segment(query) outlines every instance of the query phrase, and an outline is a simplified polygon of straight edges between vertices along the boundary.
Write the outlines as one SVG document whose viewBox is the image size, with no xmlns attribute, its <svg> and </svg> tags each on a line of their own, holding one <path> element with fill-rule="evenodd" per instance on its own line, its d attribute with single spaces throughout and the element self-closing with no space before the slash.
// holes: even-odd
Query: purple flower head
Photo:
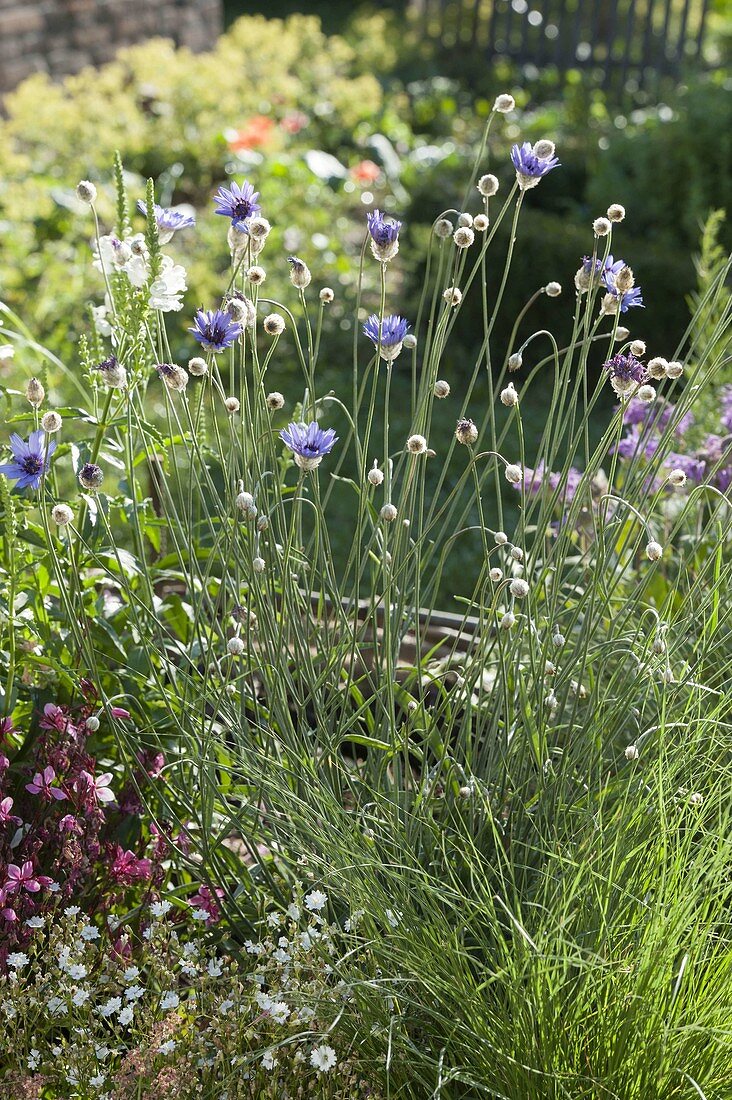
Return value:
<svg viewBox="0 0 732 1100">
<path fill-rule="evenodd" d="M 530 142 L 525 142 L 521 145 L 516 144 L 512 147 L 511 159 L 517 174 L 517 178 L 521 189 L 527 189 L 535 186 L 541 178 L 560 165 L 557 156 L 541 157 L 537 156 Z"/>
<path fill-rule="evenodd" d="M 619 353 L 605 363 L 604 368 L 608 373 L 614 390 L 620 396 L 625 396 L 646 380 L 647 375 L 645 366 L 630 352 L 626 354 Z"/>
<path fill-rule="evenodd" d="M 230 218 L 234 229 L 246 231 L 246 222 L 262 208 L 257 201 L 259 194 L 247 180 L 240 186 L 233 180 L 230 188 L 220 187 L 214 198 L 216 205 L 215 213 Z"/>
<path fill-rule="evenodd" d="M 543 487 L 547 473 L 543 459 L 538 462 L 537 468 L 523 467 L 523 479 L 516 483 L 511 483 L 513 488 L 520 492 L 523 489 L 528 495 L 536 495 Z"/>
<path fill-rule="evenodd" d="M 580 484 L 582 477 L 582 472 L 574 467 L 570 467 L 567 473 L 565 481 L 562 487 L 561 497 L 563 502 L 568 503 L 574 499 Z M 549 476 L 549 486 L 552 492 L 555 492 L 562 482 L 562 477 L 561 473 L 551 473 Z"/>
<path fill-rule="evenodd" d="M 55 441 L 47 440 L 45 432 L 40 429 L 30 433 L 27 443 L 16 432 L 11 435 L 9 445 L 13 455 L 12 462 L 0 464 L 0 472 L 8 477 L 17 481 L 17 489 L 28 487 L 35 490 L 39 488 L 43 474 L 48 470 L 50 464 L 49 460 L 57 445 Z"/>
<path fill-rule="evenodd" d="M 706 469 L 706 464 L 704 460 L 695 455 L 687 455 L 670 451 L 663 464 L 670 469 L 681 469 L 686 475 L 689 480 L 697 484 L 702 482 L 704 478 Z"/>
<path fill-rule="evenodd" d="M 364 334 L 371 340 L 376 348 L 380 348 L 381 356 L 388 361 L 393 360 L 401 350 L 403 341 L 410 327 L 406 320 L 398 315 L 387 315 L 380 324 L 378 315 L 372 314 L 363 327 Z"/>
<path fill-rule="evenodd" d="M 194 326 L 188 330 L 204 348 L 218 354 L 233 344 L 240 336 L 242 332 L 242 325 L 232 320 L 228 313 L 218 309 L 208 311 L 201 309 L 196 314 Z"/>
<path fill-rule="evenodd" d="M 608 280 L 614 278 L 625 265 L 625 261 L 622 259 L 615 261 L 611 253 L 604 260 L 601 258 L 596 258 L 594 262 L 594 271 L 595 277 L 601 281 L 607 287 Z M 591 257 L 584 255 L 582 261 L 582 268 L 588 276 L 592 273 L 593 266 L 593 262 Z"/>
<path fill-rule="evenodd" d="M 644 304 L 642 298 L 642 292 L 639 286 L 634 287 L 627 291 L 623 292 L 618 291 L 608 277 L 606 284 L 609 293 L 618 300 L 618 309 L 620 313 L 626 313 L 630 307 L 639 307 L 644 308 Z"/>
<path fill-rule="evenodd" d="M 164 244 L 168 242 L 176 231 L 195 226 L 195 215 L 184 214 L 174 209 L 161 207 L 156 202 L 153 207 L 154 217 L 160 232 L 160 242 Z M 137 210 L 147 218 L 147 207 L 145 201 L 137 200 Z"/>
<path fill-rule="evenodd" d="M 33 795 L 42 795 L 47 801 L 56 800 L 65 800 L 67 796 L 64 791 L 52 785 L 57 777 L 54 768 L 50 766 L 46 766 L 42 771 L 35 774 L 32 782 L 26 785 L 26 790 Z"/>
<path fill-rule="evenodd" d="M 374 244 L 382 248 L 393 245 L 397 240 L 402 223 L 383 214 L 376 208 L 373 212 L 367 214 L 367 221 L 368 231 Z"/>
<path fill-rule="evenodd" d="M 314 421 L 306 425 L 292 422 L 280 432 L 280 437 L 286 445 L 293 453 L 296 463 L 302 470 L 312 470 L 319 465 L 323 457 L 331 451 L 338 438 L 333 429 L 322 430 L 317 422 Z"/>
</svg>

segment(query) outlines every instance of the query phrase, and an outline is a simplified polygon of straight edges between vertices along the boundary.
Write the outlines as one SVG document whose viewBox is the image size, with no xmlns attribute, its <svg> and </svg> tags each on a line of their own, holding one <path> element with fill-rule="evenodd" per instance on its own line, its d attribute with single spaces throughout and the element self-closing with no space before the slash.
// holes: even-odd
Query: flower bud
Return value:
<svg viewBox="0 0 732 1100">
<path fill-rule="evenodd" d="M 252 327 L 256 320 L 256 310 L 253 302 L 244 296 L 236 294 L 228 301 L 226 309 L 229 316 L 236 322 L 246 327 Z"/>
<path fill-rule="evenodd" d="M 517 562 L 522 563 L 524 559 L 524 552 L 520 547 L 516 546 L 512 546 L 510 552 L 510 557 Z"/>
<path fill-rule="evenodd" d="M 622 221 L 625 217 L 625 208 L 619 204 L 611 204 L 607 210 L 607 218 L 612 222 L 617 223 Z"/>
<path fill-rule="evenodd" d="M 683 364 L 676 361 L 668 363 L 665 369 L 666 376 L 671 379 L 678 379 L 683 374 L 684 368 Z"/>
<path fill-rule="evenodd" d="M 290 256 L 287 261 L 291 265 L 290 278 L 293 285 L 299 289 L 304 289 L 310 284 L 312 276 L 310 271 L 306 264 L 299 258 L 295 256 Z"/>
<path fill-rule="evenodd" d="M 557 630 L 552 637 L 552 643 L 556 648 L 560 648 L 564 646 L 565 642 L 565 637 Z"/>
<path fill-rule="evenodd" d="M 626 264 L 619 271 L 614 280 L 615 286 L 620 293 L 624 294 L 633 288 L 635 284 L 634 274 L 631 268 Z"/>
<path fill-rule="evenodd" d="M 674 468 L 669 472 L 668 479 L 669 483 L 675 487 L 682 487 L 686 484 L 687 478 L 685 471 L 679 468 Z"/>
<path fill-rule="evenodd" d="M 256 518 L 258 510 L 255 503 L 254 498 L 250 493 L 242 491 L 236 496 L 236 505 L 245 517 L 252 520 Z"/>
<path fill-rule="evenodd" d="M 73 509 L 65 504 L 56 504 L 51 511 L 51 516 L 54 522 L 59 526 L 65 526 L 72 522 L 74 515 Z"/>
<path fill-rule="evenodd" d="M 666 369 L 669 364 L 663 357 L 655 357 L 649 361 L 647 368 L 649 376 L 656 380 L 660 380 L 666 376 Z"/>
<path fill-rule="evenodd" d="M 509 382 L 506 388 L 501 391 L 500 397 L 501 403 L 505 406 L 510 407 L 517 406 L 519 402 L 519 396 L 512 382 Z"/>
<path fill-rule="evenodd" d="M 236 414 L 240 409 L 240 401 L 234 396 L 227 396 L 224 401 L 224 406 L 227 412 L 231 415 Z"/>
<path fill-rule="evenodd" d="M 245 643 L 239 636 L 234 636 L 227 641 L 227 650 L 230 655 L 235 656 L 240 656 L 244 654 L 246 647 Z"/>
<path fill-rule="evenodd" d="M 261 557 L 258 556 L 253 559 L 252 564 L 253 569 L 255 573 L 260 574 L 264 572 L 266 568 L 266 564 L 265 560 Z"/>
<path fill-rule="evenodd" d="M 378 468 L 378 464 L 375 460 L 373 467 L 367 472 L 367 479 L 372 486 L 378 486 L 382 484 L 384 480 L 384 472 Z"/>
<path fill-rule="evenodd" d="M 561 293 L 562 289 L 560 284 L 555 281 L 547 283 L 544 289 L 546 294 L 551 297 L 558 297 Z"/>
<path fill-rule="evenodd" d="M 465 249 L 469 247 L 473 244 L 475 237 L 473 230 L 468 227 L 462 226 L 457 229 L 453 235 L 453 239 L 457 247 L 461 249 Z"/>
<path fill-rule="evenodd" d="M 34 377 L 29 380 L 26 386 L 25 393 L 27 399 L 30 405 L 37 409 L 41 405 L 45 397 L 45 390 L 42 384 L 38 379 Z"/>
<path fill-rule="evenodd" d="M 380 516 L 381 520 L 387 523 L 393 522 L 397 517 L 397 509 L 393 504 L 388 503 L 383 505 L 380 511 Z"/>
<path fill-rule="evenodd" d="M 638 390 L 636 396 L 642 403 L 649 404 L 655 400 L 656 396 L 656 391 L 652 385 L 642 385 Z"/>
<path fill-rule="evenodd" d="M 498 531 L 494 533 L 494 541 L 497 546 L 505 546 L 508 542 L 508 537 L 506 533 L 502 531 Z"/>
<path fill-rule="evenodd" d="M 509 588 L 511 595 L 517 598 L 524 598 L 529 592 L 529 585 L 523 578 L 516 578 L 511 581 Z"/>
<path fill-rule="evenodd" d="M 443 293 L 443 299 L 449 306 L 454 307 L 459 306 L 462 300 L 462 293 L 458 287 L 448 287 Z"/>
<path fill-rule="evenodd" d="M 508 369 L 512 372 L 518 371 L 521 368 L 523 361 L 521 352 L 515 352 L 508 358 Z"/>
<path fill-rule="evenodd" d="M 626 747 L 624 754 L 627 761 L 633 762 L 639 760 L 639 751 L 636 745 L 633 744 Z"/>
<path fill-rule="evenodd" d="M 89 490 L 95 490 L 100 487 L 104 479 L 103 472 L 99 466 L 93 463 L 85 463 L 79 472 L 78 477 L 79 481 L 83 487 Z"/>
<path fill-rule="evenodd" d="M 623 342 L 628 339 L 629 335 L 630 335 L 629 331 L 626 327 L 620 326 L 615 330 L 615 342 Z"/>
<path fill-rule="evenodd" d="M 205 376 L 208 371 L 208 366 L 204 358 L 198 357 L 194 357 L 189 360 L 188 365 L 188 373 L 197 377 Z"/>
<path fill-rule="evenodd" d="M 434 395 L 437 399 L 443 399 L 449 396 L 450 392 L 450 386 L 447 381 L 438 379 L 435 383 L 433 391 Z"/>
<path fill-rule="evenodd" d="M 499 567 L 494 567 L 489 571 L 489 575 L 490 579 L 493 583 L 499 583 L 503 578 L 503 572 Z"/>
<path fill-rule="evenodd" d="M 283 408 L 285 401 L 284 396 L 278 391 L 273 391 L 267 395 L 265 400 L 268 408 L 272 411 L 277 411 Z"/>
<path fill-rule="evenodd" d="M 610 233 L 612 227 L 610 221 L 604 217 L 599 217 L 594 220 L 593 225 L 593 230 L 596 237 L 604 237 Z"/>
<path fill-rule="evenodd" d="M 269 527 L 269 519 L 267 515 L 262 514 L 258 517 L 256 525 L 258 531 L 262 532 L 266 531 Z"/>
<path fill-rule="evenodd" d="M 272 313 L 264 318 L 263 327 L 266 333 L 271 336 L 279 336 L 285 330 L 285 323 L 284 319 L 280 314 Z"/>
<path fill-rule="evenodd" d="M 523 478 L 523 472 L 521 466 L 517 464 L 507 464 L 505 471 L 506 480 L 510 483 L 515 485 L 520 483 Z"/>
<path fill-rule="evenodd" d="M 473 218 L 471 214 L 467 212 L 464 212 L 459 215 L 458 220 L 458 226 L 465 227 L 473 227 Z"/>
<path fill-rule="evenodd" d="M 504 614 L 500 623 L 501 629 L 505 630 L 509 630 L 516 624 L 516 616 L 510 611 Z"/>
<path fill-rule="evenodd" d="M 434 232 L 437 237 L 444 240 L 452 235 L 454 227 L 452 222 L 448 219 L 444 218 L 439 218 L 434 225 Z"/>
<path fill-rule="evenodd" d="M 552 158 L 554 156 L 556 149 L 555 143 L 548 139 L 541 139 L 534 144 L 533 149 L 534 155 L 539 159 L 544 160 Z"/>
<path fill-rule="evenodd" d="M 319 300 L 325 304 L 331 304 L 334 300 L 335 294 L 332 288 L 328 287 L 323 287 L 319 293 Z"/>
<path fill-rule="evenodd" d="M 493 110 L 499 113 L 509 113 L 515 109 L 515 101 L 513 96 L 507 93 L 504 93 L 497 96 L 495 100 Z"/>
<path fill-rule="evenodd" d="M 484 214 L 478 214 L 473 221 L 473 227 L 476 232 L 484 233 L 489 227 L 489 218 Z"/>
<path fill-rule="evenodd" d="M 50 411 L 45 414 L 41 419 L 41 426 L 43 430 L 50 434 L 59 431 L 62 425 L 62 418 L 58 412 Z"/>
<path fill-rule="evenodd" d="M 76 187 L 76 196 L 82 201 L 90 205 L 95 202 L 97 195 L 97 190 L 94 184 L 87 180 L 80 180 Z"/>
<path fill-rule="evenodd" d="M 499 182 L 496 176 L 492 174 L 485 174 L 478 180 L 477 188 L 483 197 L 492 197 L 499 191 Z"/>
<path fill-rule="evenodd" d="M 650 541 L 646 547 L 646 554 L 649 560 L 653 562 L 657 561 L 662 557 L 663 551 L 663 547 L 657 541 Z"/>
<path fill-rule="evenodd" d="M 644 341 L 640 340 L 634 340 L 630 346 L 630 351 L 635 357 L 640 358 L 644 356 L 646 352 L 646 346 Z"/>
<path fill-rule="evenodd" d="M 478 437 L 478 429 L 474 422 L 470 419 L 465 418 L 458 421 L 455 433 L 457 441 L 464 445 L 471 445 L 475 443 Z"/>
<path fill-rule="evenodd" d="M 412 333 L 407 333 L 404 338 L 402 343 L 404 348 L 409 350 L 414 349 L 417 345 L 417 337 Z"/>
</svg>

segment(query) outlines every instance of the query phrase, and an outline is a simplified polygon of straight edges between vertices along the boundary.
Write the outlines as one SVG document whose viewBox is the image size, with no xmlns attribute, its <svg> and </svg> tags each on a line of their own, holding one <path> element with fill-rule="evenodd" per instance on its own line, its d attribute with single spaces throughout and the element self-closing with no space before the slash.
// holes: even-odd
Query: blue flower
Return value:
<svg viewBox="0 0 732 1100">
<path fill-rule="evenodd" d="M 317 422 L 313 421 L 309 424 L 300 424 L 292 422 L 280 432 L 280 437 L 286 445 L 293 453 L 296 464 L 303 470 L 312 470 L 319 465 L 323 457 L 331 451 L 338 438 L 333 429 L 322 430 Z"/>
<path fill-rule="evenodd" d="M 222 186 L 214 197 L 214 201 L 217 205 L 215 213 L 230 218 L 234 228 L 246 231 L 246 222 L 262 208 L 257 202 L 260 193 L 254 191 L 253 187 L 247 180 L 240 186 L 233 180 L 230 189 Z"/>
<path fill-rule="evenodd" d="M 176 210 L 162 207 L 155 203 L 153 209 L 155 220 L 158 226 L 160 243 L 164 244 L 168 242 L 176 231 L 195 226 L 195 216 L 182 213 Z M 145 201 L 137 200 L 137 210 L 147 218 L 147 207 Z"/>
<path fill-rule="evenodd" d="M 609 293 L 617 300 L 617 308 L 621 313 L 625 313 L 630 307 L 639 307 L 644 308 L 640 286 L 634 287 L 622 293 L 608 280 L 607 285 Z"/>
<path fill-rule="evenodd" d="M 57 445 L 55 441 L 47 441 L 46 433 L 40 429 L 30 433 L 27 443 L 16 432 L 10 436 L 9 445 L 13 455 L 13 461 L 0 465 L 0 472 L 8 477 L 17 481 L 17 489 L 28 487 L 35 490 L 39 488 L 42 476 L 49 469 L 49 460 Z"/>
<path fill-rule="evenodd" d="M 367 215 L 367 221 L 368 231 L 371 238 L 371 247 L 374 257 L 384 262 L 390 260 L 395 256 L 399 248 L 398 235 L 403 223 L 399 221 L 389 218 L 377 209 Z"/>
<path fill-rule="evenodd" d="M 647 372 L 645 366 L 631 353 L 625 354 L 619 353 L 603 364 L 604 368 L 608 373 L 614 390 L 620 396 L 626 396 L 647 380 Z"/>
<path fill-rule="evenodd" d="M 601 258 L 596 258 L 594 262 L 594 272 L 595 278 L 601 282 L 604 286 L 608 287 L 608 281 L 615 277 L 618 273 L 625 266 L 625 261 L 621 259 L 615 261 L 611 253 L 604 260 Z M 588 256 L 584 256 L 582 260 L 582 268 L 586 275 L 591 276 L 593 264 L 592 258 Z"/>
<path fill-rule="evenodd" d="M 378 315 L 372 314 L 363 327 L 364 334 L 371 340 L 376 348 L 380 348 L 381 357 L 388 361 L 395 359 L 401 351 L 403 341 L 410 327 L 406 320 L 398 315 L 387 315 L 380 324 Z"/>
<path fill-rule="evenodd" d="M 209 311 L 201 309 L 196 314 L 194 326 L 188 330 L 203 347 L 215 353 L 220 353 L 234 343 L 242 333 L 242 325 L 232 320 L 228 313 L 218 309 Z"/>
<path fill-rule="evenodd" d="M 560 164 L 557 157 L 553 155 L 542 157 L 538 156 L 533 146 L 528 142 L 524 142 L 521 146 L 517 144 L 512 147 L 511 159 L 516 171 L 519 187 L 523 190 L 529 189 L 537 185 L 540 179 Z"/>
</svg>

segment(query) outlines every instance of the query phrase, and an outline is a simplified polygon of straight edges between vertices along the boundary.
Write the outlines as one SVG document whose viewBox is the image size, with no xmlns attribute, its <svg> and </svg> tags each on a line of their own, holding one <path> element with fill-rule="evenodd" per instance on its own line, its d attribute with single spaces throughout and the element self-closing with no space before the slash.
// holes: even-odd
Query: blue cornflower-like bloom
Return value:
<svg viewBox="0 0 732 1100">
<path fill-rule="evenodd" d="M 400 221 L 387 217 L 377 209 L 367 215 L 367 221 L 368 231 L 371 238 L 371 247 L 373 255 L 383 262 L 390 260 L 395 256 L 399 248 L 398 236 L 402 225 Z"/>
<path fill-rule="evenodd" d="M 159 232 L 159 239 L 161 244 L 167 243 L 176 231 L 195 226 L 195 216 L 182 213 L 173 209 L 161 207 L 156 202 L 152 208 Z M 147 218 L 147 205 L 143 200 L 137 200 L 137 210 Z"/>
<path fill-rule="evenodd" d="M 511 153 L 511 159 L 516 171 L 519 187 L 523 190 L 529 189 L 537 185 L 541 178 L 560 165 L 557 157 L 553 155 L 542 157 L 538 156 L 530 142 L 525 142 L 521 145 L 513 145 Z"/>
<path fill-rule="evenodd" d="M 398 315 L 387 315 L 380 324 L 378 315 L 372 314 L 363 327 L 364 334 L 372 341 L 375 347 L 380 348 L 381 357 L 388 361 L 395 359 L 401 350 L 404 339 L 408 332 L 410 326 L 405 319 Z"/>
<path fill-rule="evenodd" d="M 611 253 L 604 260 L 601 258 L 596 258 L 594 262 L 594 274 L 596 279 L 606 286 L 608 285 L 608 280 L 613 279 L 625 265 L 625 261 L 621 259 L 615 261 Z M 588 256 L 584 256 L 582 260 L 582 268 L 587 276 L 592 274 L 593 263 L 592 258 Z"/>
<path fill-rule="evenodd" d="M 246 222 L 261 209 L 257 201 L 259 194 L 247 180 L 240 186 L 233 180 L 230 188 L 220 187 L 213 200 L 217 204 L 215 213 L 230 218 L 234 229 L 246 231 Z"/>
<path fill-rule="evenodd" d="M 57 445 L 55 441 L 48 441 L 44 430 L 36 430 L 30 434 L 27 443 L 16 432 L 10 436 L 9 445 L 13 455 L 12 462 L 0 464 L 0 472 L 10 478 L 16 480 L 18 489 L 28 487 L 35 490 L 39 488 L 42 476 L 49 469 L 49 460 Z"/>
<path fill-rule="evenodd" d="M 323 457 L 331 451 L 338 438 L 333 429 L 322 430 L 316 420 L 308 424 L 291 422 L 288 427 L 280 432 L 280 437 L 286 445 L 293 453 L 296 464 L 303 470 L 312 470 L 319 465 Z"/>
<path fill-rule="evenodd" d="M 220 353 L 233 344 L 240 336 L 242 332 L 241 324 L 232 320 L 228 313 L 218 309 L 214 310 L 206 310 L 200 309 L 196 314 L 194 326 L 188 330 L 203 347 L 215 353 Z"/>
<path fill-rule="evenodd" d="M 604 364 L 604 369 L 608 372 L 613 389 L 620 396 L 624 396 L 633 391 L 647 380 L 647 372 L 645 366 L 631 353 L 624 354 L 619 353 Z"/>
<path fill-rule="evenodd" d="M 640 287 L 633 287 L 625 292 L 621 292 L 608 280 L 607 284 L 609 293 L 617 302 L 617 308 L 621 313 L 625 313 L 630 307 L 639 307 L 644 308 L 641 289 Z"/>
</svg>

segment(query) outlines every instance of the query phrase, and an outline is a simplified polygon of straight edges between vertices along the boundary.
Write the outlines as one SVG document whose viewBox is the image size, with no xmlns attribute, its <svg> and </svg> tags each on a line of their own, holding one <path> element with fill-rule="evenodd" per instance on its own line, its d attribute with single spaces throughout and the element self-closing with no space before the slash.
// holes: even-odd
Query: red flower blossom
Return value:
<svg viewBox="0 0 732 1100">
<path fill-rule="evenodd" d="M 271 137 L 274 126 L 273 120 L 267 116 L 257 115 L 249 119 L 242 128 L 238 130 L 235 137 L 228 141 L 230 149 L 235 152 L 240 150 L 253 149 L 267 144 Z"/>
<path fill-rule="evenodd" d="M 378 179 L 381 174 L 381 169 L 376 163 L 368 159 L 361 161 L 350 170 L 351 178 L 358 183 L 364 185 L 368 185 L 373 183 Z"/>
</svg>

